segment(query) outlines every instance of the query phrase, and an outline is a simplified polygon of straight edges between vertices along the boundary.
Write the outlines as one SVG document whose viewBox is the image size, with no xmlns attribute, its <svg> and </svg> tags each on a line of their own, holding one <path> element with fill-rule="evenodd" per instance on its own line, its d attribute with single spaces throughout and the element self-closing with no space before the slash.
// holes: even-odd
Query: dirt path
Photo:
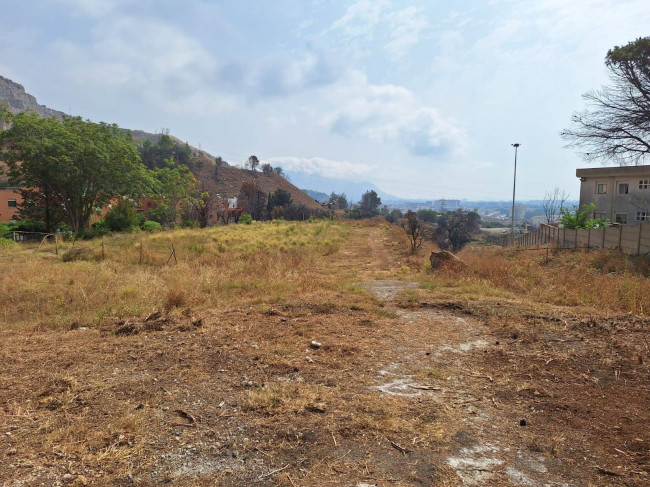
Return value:
<svg viewBox="0 0 650 487">
<path fill-rule="evenodd" d="M 347 284 L 336 292 L 295 296 L 293 300 L 270 305 L 183 312 L 182 317 L 150 316 L 100 329 L 72 329 L 68 331 L 2 333 L 0 353 L 0 485 L 9 487 L 50 485 L 335 486 L 631 486 L 648 485 L 650 464 L 647 422 L 650 384 L 647 364 L 630 351 L 629 343 L 642 343 L 650 323 L 629 318 L 607 324 L 593 319 L 568 320 L 534 315 L 516 303 L 449 302 L 436 300 L 436 290 L 422 290 L 414 280 L 398 229 L 384 224 L 352 224 L 349 239 L 340 252 L 324 259 L 320 272 L 337 272 Z"/>
</svg>

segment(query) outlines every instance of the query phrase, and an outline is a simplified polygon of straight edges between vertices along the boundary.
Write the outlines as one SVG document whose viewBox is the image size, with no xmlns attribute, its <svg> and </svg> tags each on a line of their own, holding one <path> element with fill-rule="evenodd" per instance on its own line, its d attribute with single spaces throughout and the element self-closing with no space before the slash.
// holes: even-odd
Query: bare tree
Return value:
<svg viewBox="0 0 650 487">
<path fill-rule="evenodd" d="M 564 204 L 568 198 L 568 193 L 557 186 L 546 192 L 542 204 L 547 223 L 552 223 L 558 220 L 560 214 L 560 210 L 564 207 Z"/>
<path fill-rule="evenodd" d="M 564 130 L 560 135 L 568 142 L 568 146 L 582 149 L 584 157 L 589 161 L 598 161 L 623 165 L 641 165 L 650 155 L 650 36 L 629 43 L 625 46 L 617 46 L 608 51 L 605 62 L 612 84 L 599 90 L 586 93 L 583 97 L 591 109 L 576 113 L 572 116 L 573 128 Z"/>
<path fill-rule="evenodd" d="M 406 218 L 402 222 L 402 227 L 405 231 L 409 239 L 410 244 L 411 252 L 414 253 L 421 247 L 422 243 L 422 227 L 416 213 L 410 210 L 406 213 Z"/>
</svg>

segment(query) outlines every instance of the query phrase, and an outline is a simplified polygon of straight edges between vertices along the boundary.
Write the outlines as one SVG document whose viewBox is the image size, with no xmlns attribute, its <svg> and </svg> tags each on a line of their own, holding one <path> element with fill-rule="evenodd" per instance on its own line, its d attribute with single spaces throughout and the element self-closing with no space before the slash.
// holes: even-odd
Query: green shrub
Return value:
<svg viewBox="0 0 650 487">
<path fill-rule="evenodd" d="M 0 239 L 6 237 L 10 236 L 10 229 L 9 225 L 1 223 L 0 224 Z"/>
<path fill-rule="evenodd" d="M 13 240 L 2 238 L 0 238 L 0 248 L 7 248 L 14 247 L 17 245 Z"/>
<path fill-rule="evenodd" d="M 107 213 L 104 220 L 107 228 L 112 231 L 123 231 L 135 226 L 139 228 L 140 221 L 138 213 L 136 212 L 134 204 L 127 200 L 122 199 Z"/>
<path fill-rule="evenodd" d="M 247 224 L 251 224 L 253 220 L 251 215 L 248 213 L 243 213 L 240 218 L 240 222 Z"/>
<path fill-rule="evenodd" d="M 99 220 L 91 224 L 92 232 L 94 237 L 100 237 L 106 235 L 110 233 L 107 225 L 105 221 L 103 220 Z"/>
<path fill-rule="evenodd" d="M 141 227 L 143 231 L 149 232 L 149 233 L 160 230 L 161 226 L 158 222 L 148 220 L 143 223 Z"/>
</svg>

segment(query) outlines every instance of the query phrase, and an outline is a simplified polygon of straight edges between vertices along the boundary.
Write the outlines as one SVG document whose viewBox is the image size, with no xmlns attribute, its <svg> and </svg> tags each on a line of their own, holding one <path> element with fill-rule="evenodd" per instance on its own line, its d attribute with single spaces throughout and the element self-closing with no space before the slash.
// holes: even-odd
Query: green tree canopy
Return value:
<svg viewBox="0 0 650 487">
<path fill-rule="evenodd" d="M 292 198 L 290 193 L 283 189 L 279 188 L 271 195 L 272 205 L 275 207 L 282 207 L 290 205 L 292 202 Z"/>
<path fill-rule="evenodd" d="M 21 113 L 13 117 L 12 126 L 1 135 L 1 142 L 6 148 L 4 159 L 8 164 L 11 183 L 23 189 L 25 196 L 30 199 L 29 191 L 39 190 L 52 207 L 61 209 L 66 220 L 75 232 L 84 230 L 94 212 L 109 203 L 113 198 L 120 197 L 136 199 L 151 192 L 152 180 L 129 137 L 115 125 L 85 121 L 78 117 L 65 117 L 61 120 L 42 118 L 30 113 Z"/>
<path fill-rule="evenodd" d="M 362 195 L 362 198 L 359 204 L 359 208 L 361 212 L 362 217 L 367 218 L 372 216 L 378 214 L 378 209 L 381 204 L 381 199 L 374 190 L 370 190 Z"/>
<path fill-rule="evenodd" d="M 202 199 L 198 187 L 198 182 L 187 166 L 180 164 L 176 164 L 174 160 L 170 158 L 165 160 L 162 167 L 157 168 L 153 170 L 155 198 L 158 205 L 156 211 L 152 210 L 151 218 L 160 223 L 165 224 L 175 223 L 178 214 L 180 205 L 196 203 L 195 199 Z"/>
<path fill-rule="evenodd" d="M 586 230 L 592 228 L 602 228 L 609 222 L 605 219 L 596 219 L 591 217 L 595 208 L 595 204 L 591 203 L 589 204 L 578 207 L 574 206 L 573 210 L 569 210 L 563 207 L 559 209 L 561 215 L 560 222 L 564 228 L 573 229 L 581 229 Z"/>
</svg>

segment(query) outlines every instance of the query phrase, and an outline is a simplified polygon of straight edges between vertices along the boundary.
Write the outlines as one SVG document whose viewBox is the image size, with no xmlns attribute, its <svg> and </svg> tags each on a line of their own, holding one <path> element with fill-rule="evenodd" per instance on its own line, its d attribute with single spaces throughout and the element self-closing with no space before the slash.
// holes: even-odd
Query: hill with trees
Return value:
<svg viewBox="0 0 650 487">
<path fill-rule="evenodd" d="M 26 128 L 19 134 L 13 129 L 12 141 L 28 148 L 30 143 L 30 131 L 39 127 L 49 133 L 62 135 L 59 145 L 54 138 L 47 147 L 57 153 L 57 157 L 51 158 L 53 167 L 48 167 L 49 173 L 56 175 L 60 172 L 57 167 L 65 164 L 67 151 L 75 144 L 66 142 L 65 129 L 76 127 L 81 133 L 87 128 L 110 128 L 113 137 L 117 139 L 121 133 L 137 151 L 133 151 L 134 160 L 151 171 L 168 171 L 170 163 L 181 171 L 186 166 L 194 175 L 199 196 L 194 195 L 192 204 L 200 206 L 218 198 L 242 197 L 247 184 L 259 194 L 255 199 L 255 208 L 244 208 L 249 212 L 262 215 L 262 209 L 256 206 L 264 206 L 264 217 L 270 217 L 273 206 L 278 202 L 283 203 L 277 206 L 290 206 L 296 215 L 323 210 L 320 204 L 285 178 L 281 167 L 275 168 L 254 156 L 248 159 L 246 168 L 233 167 L 220 157 L 215 157 L 172 136 L 167 128 L 156 134 L 138 130 L 118 129 L 116 125 L 96 124 L 71 117 L 38 104 L 35 97 L 25 92 L 24 87 L 0 75 L 0 130 L 9 129 L 9 120 L 12 115 L 19 117 L 14 119 L 23 122 Z M 11 176 L 14 184 L 21 186 L 28 184 L 33 188 L 36 182 L 21 173 L 18 161 L 30 156 L 36 162 L 39 158 L 39 153 L 27 154 L 20 150 L 13 150 L 12 155 L 14 164 Z M 96 200 L 92 197 L 86 205 L 82 216 L 75 216 L 73 228 L 78 231 L 83 226 L 87 226 L 90 214 L 97 205 L 120 195 L 109 191 Z M 89 179 L 95 186 L 99 177 L 110 187 L 110 181 L 120 180 L 120 174 L 110 175 L 110 166 L 105 166 L 106 171 L 100 171 Z M 52 219 L 48 208 L 47 215 L 48 227 L 56 226 L 54 219 L 61 221 L 63 213 Z M 44 121 L 37 123 L 34 117 L 18 115 L 25 112 L 35 114 Z M 47 182 L 56 179 L 41 175 L 39 181 L 49 187 Z M 37 201 L 32 193 L 23 195 L 26 201 Z M 253 201 L 244 197 L 239 199 L 250 207 Z M 8 179 L 0 173 L 3 178 L 0 184 L 8 184 Z M 57 192 L 57 198 L 61 199 L 62 190 Z M 36 210 L 30 217 L 38 217 Z M 97 162 L 102 167 L 100 158 Z M 66 187 L 65 180 L 61 187 Z"/>
</svg>

